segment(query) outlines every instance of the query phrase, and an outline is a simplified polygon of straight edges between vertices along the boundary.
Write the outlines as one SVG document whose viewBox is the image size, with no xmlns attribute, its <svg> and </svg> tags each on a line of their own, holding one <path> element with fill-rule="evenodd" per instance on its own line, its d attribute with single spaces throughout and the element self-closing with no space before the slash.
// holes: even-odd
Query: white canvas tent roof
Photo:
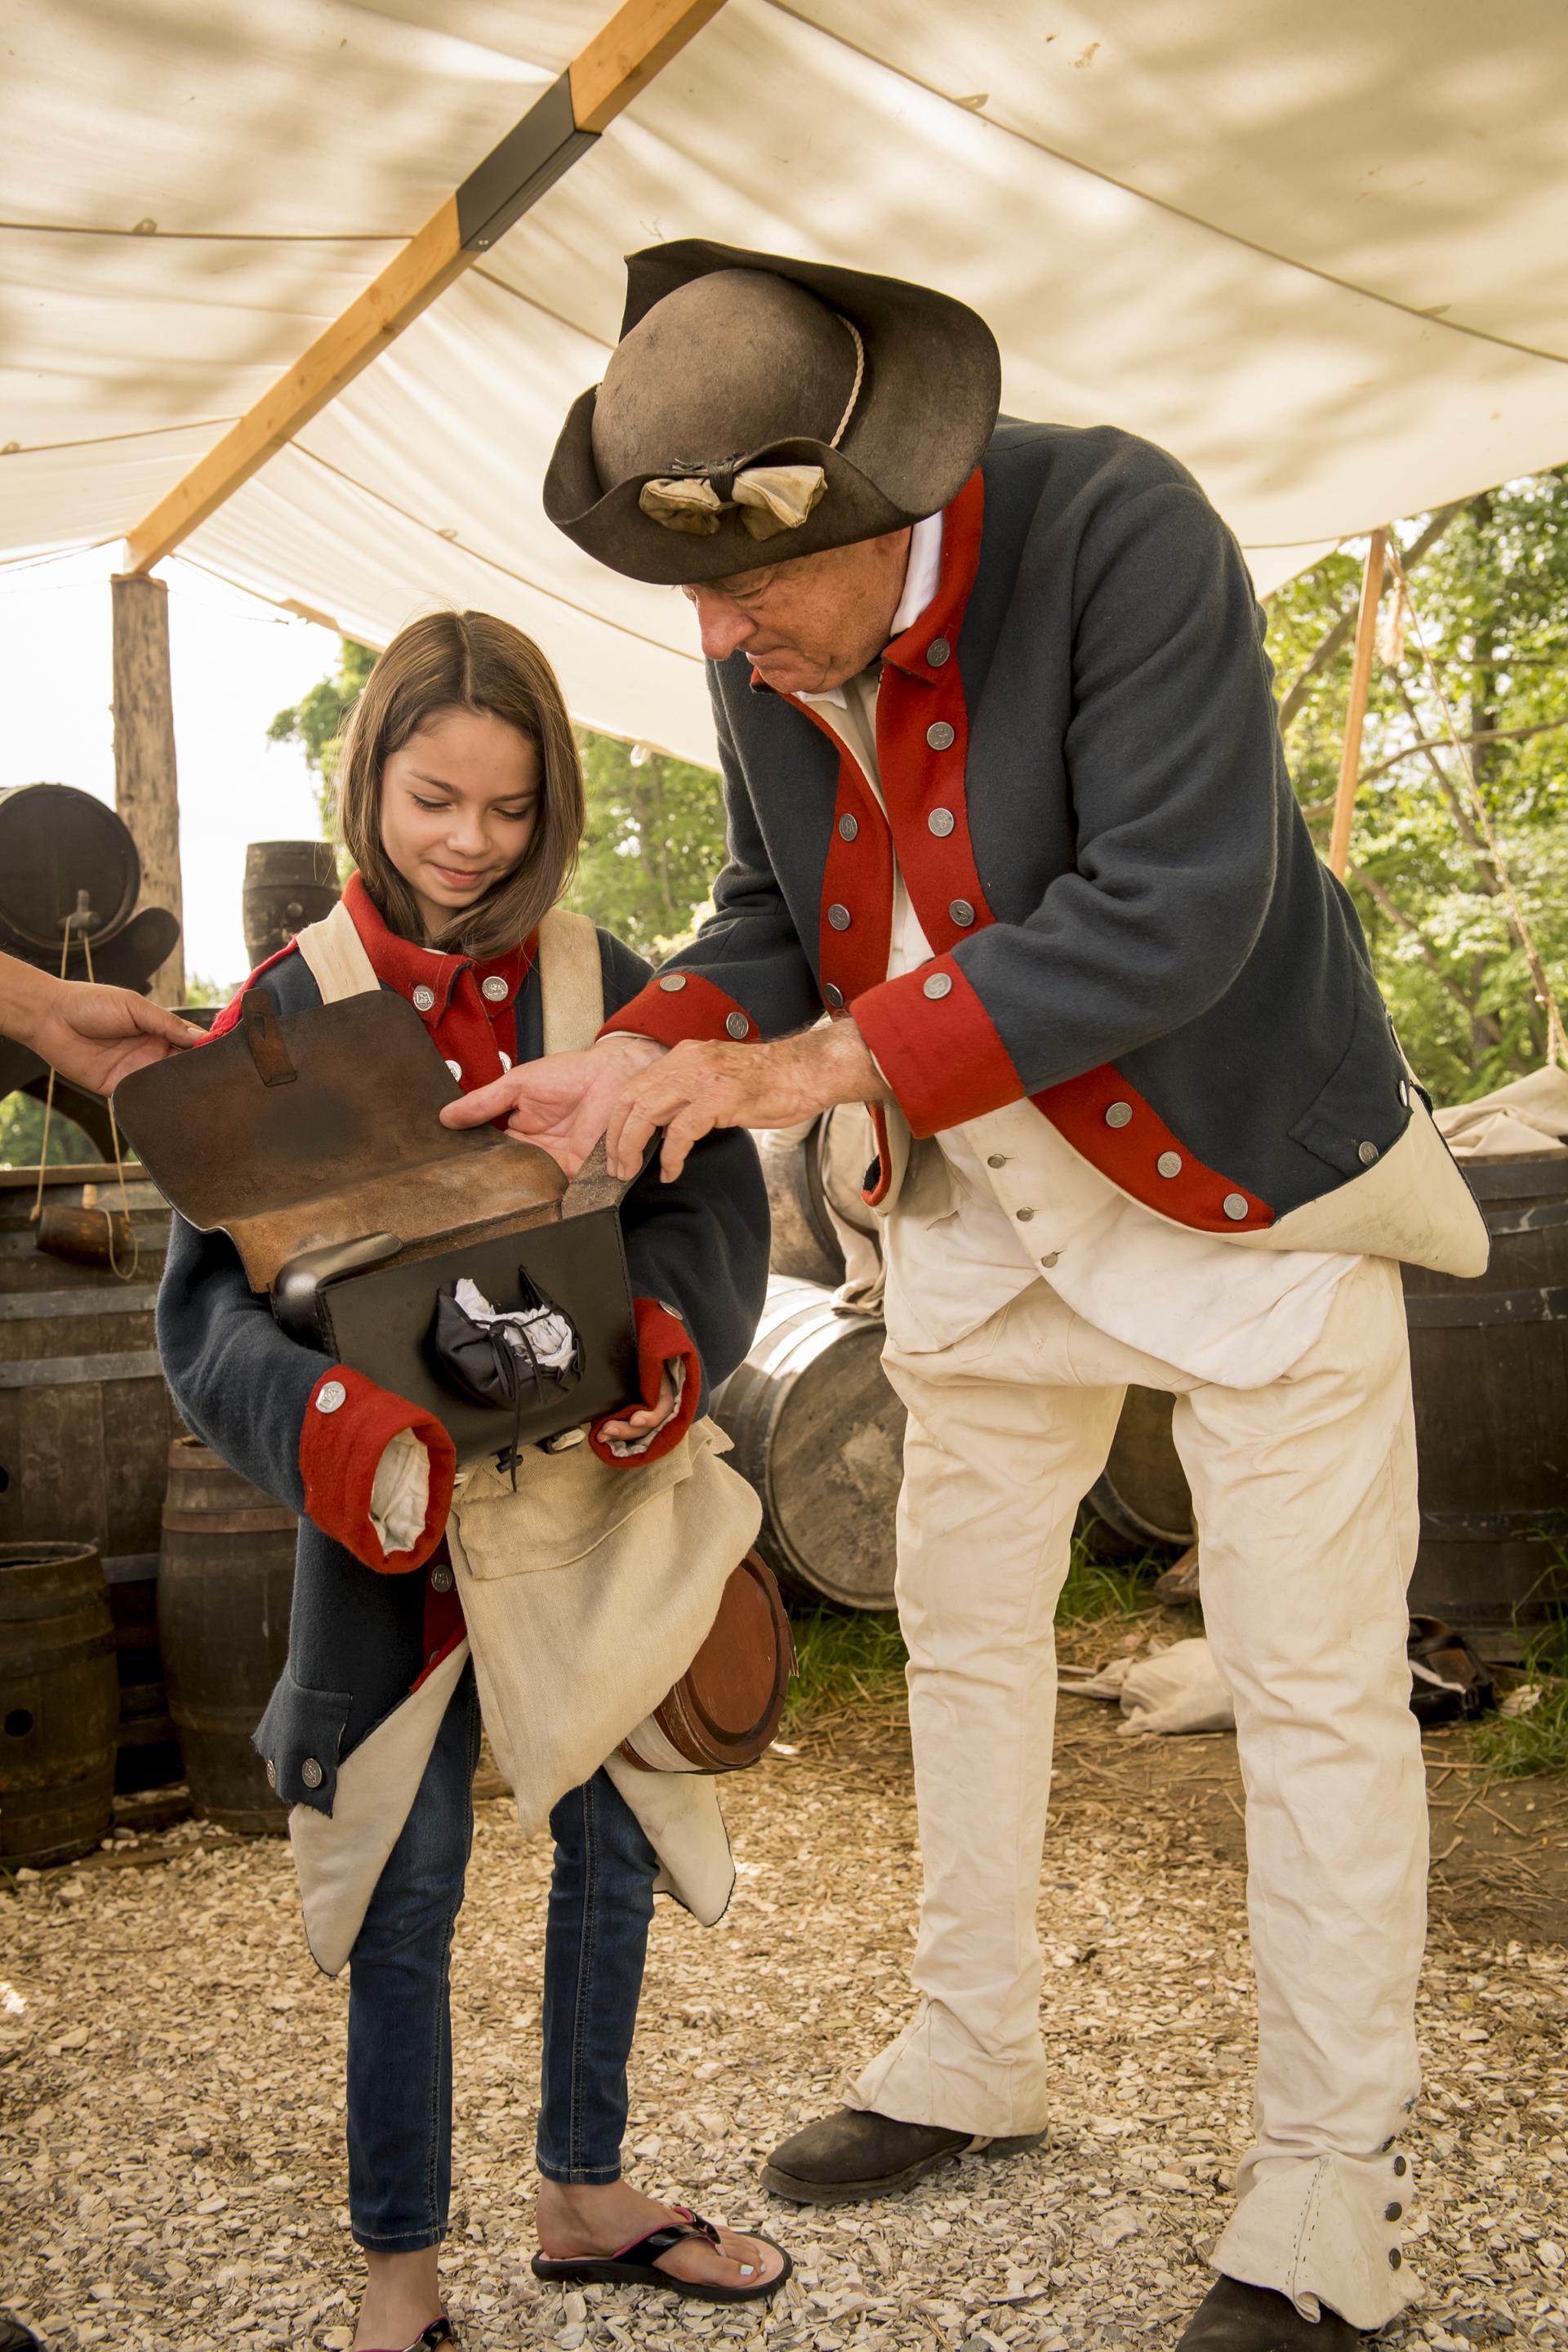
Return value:
<svg viewBox="0 0 1568 2352">
<path fill-rule="evenodd" d="M 1568 455 L 1568 52 L 1557 0 L 731 0 L 510 234 L 186 541 L 182 552 L 233 581 L 381 643 L 413 613 L 442 600 L 504 611 L 545 643 L 582 719 L 700 758 L 712 756 L 705 687 L 684 605 L 597 569 L 543 521 L 538 490 L 568 402 L 600 373 L 619 321 L 625 250 L 692 233 L 833 259 L 934 282 L 975 304 L 999 333 L 1012 414 L 1123 425 L 1163 442 L 1194 468 L 1245 545 L 1264 592 L 1343 538 Z M 556 77 L 611 12 L 595 0 L 11 0 L 0 125 L 0 538 L 9 559 L 122 536 L 303 350 Z"/>
</svg>

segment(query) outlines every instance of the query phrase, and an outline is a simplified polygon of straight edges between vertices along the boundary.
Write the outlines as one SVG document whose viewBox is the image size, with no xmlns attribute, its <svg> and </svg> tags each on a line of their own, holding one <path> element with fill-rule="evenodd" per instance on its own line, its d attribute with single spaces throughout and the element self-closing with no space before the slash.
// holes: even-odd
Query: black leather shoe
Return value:
<svg viewBox="0 0 1568 2352">
<path fill-rule="evenodd" d="M 1221 2276 L 1208 2292 L 1177 2342 L 1176 2352 L 1362 2352 L 1368 2338 L 1338 2314 L 1324 2306 L 1319 2322 L 1304 2319 L 1286 2294 Z"/>
<path fill-rule="evenodd" d="M 1044 2132 L 998 2139 L 893 2119 L 873 2112 L 842 2108 L 792 2136 L 773 2150 L 761 2175 L 763 2187 L 775 2194 L 802 2203 L 830 2204 L 875 2199 L 907 2187 L 941 2166 L 970 2152 L 1005 2157 L 1037 2146 Z"/>
</svg>

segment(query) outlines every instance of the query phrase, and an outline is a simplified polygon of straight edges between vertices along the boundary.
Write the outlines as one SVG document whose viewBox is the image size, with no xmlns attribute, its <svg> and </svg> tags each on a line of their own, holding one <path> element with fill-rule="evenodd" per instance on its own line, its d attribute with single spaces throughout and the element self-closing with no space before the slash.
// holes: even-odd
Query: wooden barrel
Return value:
<svg viewBox="0 0 1568 2352">
<path fill-rule="evenodd" d="M 1085 1499 L 1079 1526 L 1092 1549 L 1107 1556 L 1125 1559 L 1170 1549 L 1185 1549 L 1195 1538 L 1190 1489 L 1172 1437 L 1173 1398 L 1169 1392 L 1131 1386 L 1128 1389 L 1106 1468 Z"/>
<path fill-rule="evenodd" d="M 287 1658 L 297 1521 L 294 1515 L 245 1480 L 195 1438 L 184 1437 L 170 1446 L 158 1591 L 158 1627 L 172 1716 L 177 1729 L 195 1812 L 241 1832 L 281 1832 L 287 1829 L 287 1812 L 270 1790 L 250 1740 Z"/>
<path fill-rule="evenodd" d="M 131 833 L 113 808 L 92 794 L 64 784 L 37 783 L 0 790 L 0 946 L 58 970 L 67 919 L 85 910 L 92 916 L 92 945 L 111 940 L 130 921 L 141 886 L 141 866 Z"/>
<path fill-rule="evenodd" d="M 771 1267 L 775 1275 L 836 1287 L 846 1279 L 844 1246 L 829 1213 L 830 1205 L 843 1222 L 869 1235 L 879 1234 L 879 1219 L 864 1203 L 859 1188 L 876 1147 L 868 1113 L 861 1104 L 845 1104 L 816 1119 L 804 1133 L 797 1129 L 771 1130 L 756 1136 L 772 1213 Z"/>
<path fill-rule="evenodd" d="M 1463 1162 L 1463 1172 L 1485 1216 L 1491 1240 L 1490 1265 L 1483 1276 L 1467 1282 L 1419 1268 L 1405 1268 L 1420 1480 L 1421 1536 L 1409 1605 L 1466 1632 L 1489 1656 L 1516 1656 L 1531 1632 L 1568 1601 L 1563 1548 L 1568 1544 L 1568 1153 Z"/>
<path fill-rule="evenodd" d="M 0 1545 L 0 1858 L 7 1866 L 60 1864 L 91 1851 L 110 1828 L 119 1697 L 110 1605 L 100 1559 L 90 1545 L 63 1542 Z"/>
<path fill-rule="evenodd" d="M 0 1170 L 0 1543 L 74 1542 L 95 1547 L 110 1581 L 154 1573 L 169 1444 L 180 1425 L 163 1378 L 155 1344 L 153 1312 L 170 1224 L 168 1208 L 132 1162 L 122 1194 L 112 1166 L 47 1168 L 43 1200 L 56 1209 L 82 1209 L 86 1186 L 96 1186 L 99 1207 L 127 1215 L 142 1253 L 132 1280 L 121 1281 L 109 1265 L 86 1264 L 41 1252 L 30 1216 L 37 1183 L 37 1170 Z"/>
<path fill-rule="evenodd" d="M 766 1563 L 795 1593 L 856 1609 L 884 1610 L 893 1606 L 896 1506 L 900 1481 L 905 1412 L 880 1367 L 884 1332 L 879 1319 L 838 1314 L 822 1286 L 774 1276 L 752 1354 L 715 1392 L 711 1410 L 734 1444 L 732 1465 L 755 1486 L 765 1511 L 757 1547 Z"/>
<path fill-rule="evenodd" d="M 289 943 L 299 930 L 325 917 L 342 896 L 332 845 L 319 841 L 254 842 L 247 846 L 243 895 L 243 927 L 247 950 L 253 969 Z"/>
<path fill-rule="evenodd" d="M 176 1729 L 170 1714 L 157 1627 L 157 1554 L 119 1559 L 106 1573 L 114 1633 L 119 1696 L 114 1784 L 117 1794 L 132 1794 L 180 1781 L 184 1774 Z"/>
</svg>

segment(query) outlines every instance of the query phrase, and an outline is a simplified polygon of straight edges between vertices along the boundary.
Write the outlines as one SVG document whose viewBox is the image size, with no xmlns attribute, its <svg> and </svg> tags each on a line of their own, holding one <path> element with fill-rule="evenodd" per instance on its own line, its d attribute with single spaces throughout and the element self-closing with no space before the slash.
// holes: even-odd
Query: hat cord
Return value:
<svg viewBox="0 0 1568 2352">
<path fill-rule="evenodd" d="M 842 313 L 836 313 L 852 339 L 856 353 L 856 372 L 847 402 L 828 446 L 837 450 L 854 413 L 863 385 L 865 371 L 865 352 L 862 337 L 853 322 Z"/>
</svg>

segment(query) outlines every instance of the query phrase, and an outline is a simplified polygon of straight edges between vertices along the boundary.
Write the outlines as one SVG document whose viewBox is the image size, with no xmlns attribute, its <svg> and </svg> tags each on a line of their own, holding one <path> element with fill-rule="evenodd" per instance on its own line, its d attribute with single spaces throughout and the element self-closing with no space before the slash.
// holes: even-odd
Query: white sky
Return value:
<svg viewBox="0 0 1568 2352">
<path fill-rule="evenodd" d="M 181 817 L 186 971 L 225 984 L 237 983 L 249 969 L 242 938 L 241 898 L 246 846 L 250 840 L 317 837 L 321 832 L 311 778 L 296 746 L 269 744 L 266 731 L 273 715 L 337 667 L 339 640 L 331 631 L 284 614 L 175 557 L 162 569 L 170 584 L 171 651 Z M 25 568 L 0 570 L 0 788 L 39 781 L 65 782 L 113 802 L 110 576 L 122 562 L 116 547 L 76 553 Z"/>
</svg>

